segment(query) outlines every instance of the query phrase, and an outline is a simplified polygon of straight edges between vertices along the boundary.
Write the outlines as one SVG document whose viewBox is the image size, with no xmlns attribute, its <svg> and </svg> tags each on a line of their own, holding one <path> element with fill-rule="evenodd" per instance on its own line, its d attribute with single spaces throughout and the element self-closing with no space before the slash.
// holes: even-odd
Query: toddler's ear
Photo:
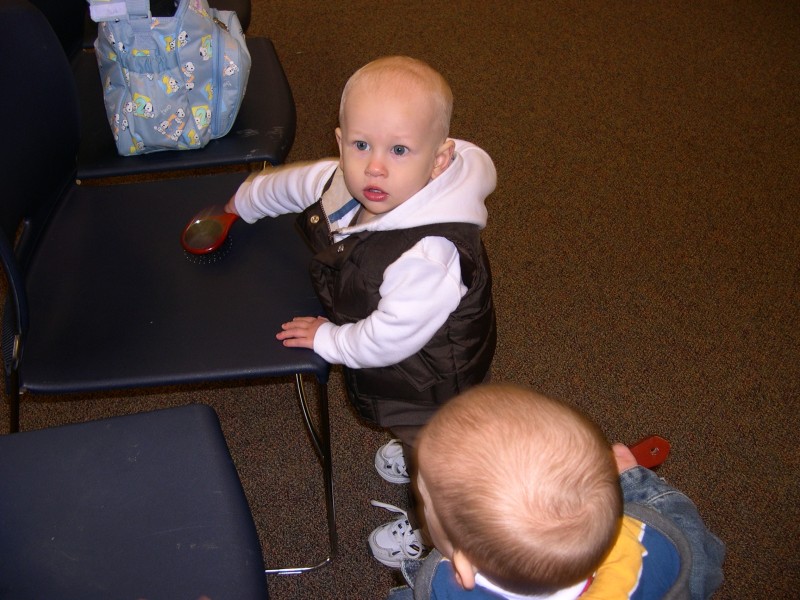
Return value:
<svg viewBox="0 0 800 600">
<path fill-rule="evenodd" d="M 339 155 L 341 159 L 342 153 L 342 132 L 340 127 L 336 127 L 335 130 L 335 136 L 339 150 Z"/>
<path fill-rule="evenodd" d="M 438 149 L 435 157 L 434 166 L 431 175 L 431 179 L 434 179 L 443 173 L 450 165 L 454 156 L 455 150 L 455 144 L 454 140 L 447 138 Z"/>
<path fill-rule="evenodd" d="M 460 550 L 454 550 L 451 561 L 453 565 L 457 581 L 466 590 L 472 590 L 475 586 L 475 574 L 476 570 L 468 557 Z"/>
</svg>

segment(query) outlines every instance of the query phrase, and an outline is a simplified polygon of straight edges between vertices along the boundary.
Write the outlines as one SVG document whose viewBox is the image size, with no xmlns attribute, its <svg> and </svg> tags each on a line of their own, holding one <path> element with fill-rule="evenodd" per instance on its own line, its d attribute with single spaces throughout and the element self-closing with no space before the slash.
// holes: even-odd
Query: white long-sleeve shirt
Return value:
<svg viewBox="0 0 800 600">
<path fill-rule="evenodd" d="M 352 368 L 382 367 L 398 363 L 422 349 L 457 307 L 467 290 L 461 279 L 459 254 L 453 243 L 443 237 L 431 236 L 422 239 L 385 269 L 377 309 L 359 322 L 338 326 L 327 322 L 318 329 L 314 339 L 314 351 L 331 364 L 343 364 Z M 487 220 L 485 200 L 496 186 L 496 171 L 490 158 L 483 150 L 468 142 L 456 140 L 455 159 L 445 171 L 416 194 L 389 212 L 378 216 L 363 224 L 349 226 L 360 205 L 355 202 L 347 209 L 332 216 L 331 227 L 336 241 L 359 231 L 386 231 L 439 223 L 462 222 L 485 227 Z M 311 163 L 292 165 L 250 177 L 237 191 L 235 201 L 237 213 L 250 224 L 261 218 L 301 212 L 321 197 L 324 186 L 339 165 L 337 160 L 329 159 Z"/>
</svg>

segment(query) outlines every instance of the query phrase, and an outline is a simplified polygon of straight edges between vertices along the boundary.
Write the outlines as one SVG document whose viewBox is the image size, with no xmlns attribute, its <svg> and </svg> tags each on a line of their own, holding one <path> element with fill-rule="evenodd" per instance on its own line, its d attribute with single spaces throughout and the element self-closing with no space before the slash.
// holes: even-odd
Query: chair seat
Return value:
<svg viewBox="0 0 800 600">
<path fill-rule="evenodd" d="M 225 173 L 183 180 L 171 179 L 114 186 L 74 186 L 53 214 L 47 234 L 38 246 L 27 273 L 28 303 L 32 317 L 19 379 L 23 388 L 36 393 L 61 393 L 279 376 L 310 372 L 325 384 L 330 366 L 311 350 L 284 347 L 275 337 L 282 323 L 296 316 L 320 314 L 321 309 L 308 275 L 309 250 L 294 228 L 294 215 L 262 220 L 251 226 L 239 220 L 232 227 L 228 244 L 207 264 L 184 252 L 179 240 L 183 228 L 200 209 L 212 204 L 225 204 L 245 177 L 244 173 Z"/>
<path fill-rule="evenodd" d="M 72 67 L 77 86 L 81 113 L 81 142 L 78 157 L 78 179 L 84 179 L 251 163 L 267 162 L 273 165 L 283 163 L 294 141 L 296 116 L 292 93 L 272 42 L 266 38 L 246 38 L 252 62 L 246 93 L 232 129 L 226 136 L 211 141 L 206 147 L 194 150 L 168 151 L 125 157 L 118 154 L 106 115 L 96 57 L 93 51 L 85 51 L 78 54 L 73 61 Z"/>
<path fill-rule="evenodd" d="M 15 434 L 0 437 L 0 595 L 17 600 L 59 599 L 68 600 L 215 598 L 267 599 L 261 549 L 250 511 L 214 411 L 204 404 L 181 407 Z"/>
</svg>

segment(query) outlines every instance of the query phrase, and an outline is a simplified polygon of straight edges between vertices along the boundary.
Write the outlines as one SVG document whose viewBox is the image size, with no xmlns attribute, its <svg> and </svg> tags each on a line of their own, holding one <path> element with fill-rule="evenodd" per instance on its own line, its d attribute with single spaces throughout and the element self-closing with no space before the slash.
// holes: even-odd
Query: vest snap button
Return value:
<svg viewBox="0 0 800 600">
<path fill-rule="evenodd" d="M 340 244 L 337 248 L 337 252 L 340 253 L 344 251 L 344 244 Z"/>
<path fill-rule="evenodd" d="M 317 224 L 319 221 L 319 216 L 315 215 L 312 215 L 310 218 L 310 222 L 313 224 Z"/>
</svg>

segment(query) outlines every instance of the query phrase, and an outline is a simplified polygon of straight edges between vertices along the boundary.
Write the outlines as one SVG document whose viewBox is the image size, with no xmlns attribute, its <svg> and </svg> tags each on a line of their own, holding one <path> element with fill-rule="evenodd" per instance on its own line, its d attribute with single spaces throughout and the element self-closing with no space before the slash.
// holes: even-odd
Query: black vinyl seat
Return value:
<svg viewBox="0 0 800 600">
<path fill-rule="evenodd" d="M 198 404 L 8 435 L 0 437 L 0 551 L 0 596 L 17 600 L 105 600 L 109 598 L 239 598 L 243 600 L 264 600 L 268 595 L 261 548 L 250 510 L 216 415 L 211 407 Z"/>
<path fill-rule="evenodd" d="M 5 0 L 0 6 L 0 17 L 9 29 L 0 39 L 0 49 L 10 55 L 15 48 L 26 47 L 26 68 L 0 62 L 0 82 L 4 89 L 25 89 L 28 100 L 21 102 L 11 94 L 0 95 L 0 109 L 9 116 L 0 150 L 4 186 L 0 200 L 0 256 L 7 283 L 2 342 L 11 432 L 18 430 L 21 394 L 52 394 L 252 379 L 294 375 L 304 419 L 323 468 L 331 554 L 310 567 L 273 569 L 269 572 L 301 572 L 328 563 L 336 553 L 327 387 L 329 365 L 311 350 L 286 348 L 274 338 L 280 323 L 299 315 L 322 314 L 306 271 L 310 252 L 293 228 L 293 216 L 263 220 L 254 226 L 235 222 L 228 242 L 219 253 L 201 260 L 185 253 L 179 241 L 183 228 L 200 209 L 227 201 L 247 174 L 230 172 L 119 184 L 77 184 L 76 161 L 80 137 L 77 95 L 71 69 L 58 40 L 42 14 L 25 0 Z M 317 427 L 311 420 L 301 376 L 312 375 L 318 382 L 320 407 Z"/>
</svg>

